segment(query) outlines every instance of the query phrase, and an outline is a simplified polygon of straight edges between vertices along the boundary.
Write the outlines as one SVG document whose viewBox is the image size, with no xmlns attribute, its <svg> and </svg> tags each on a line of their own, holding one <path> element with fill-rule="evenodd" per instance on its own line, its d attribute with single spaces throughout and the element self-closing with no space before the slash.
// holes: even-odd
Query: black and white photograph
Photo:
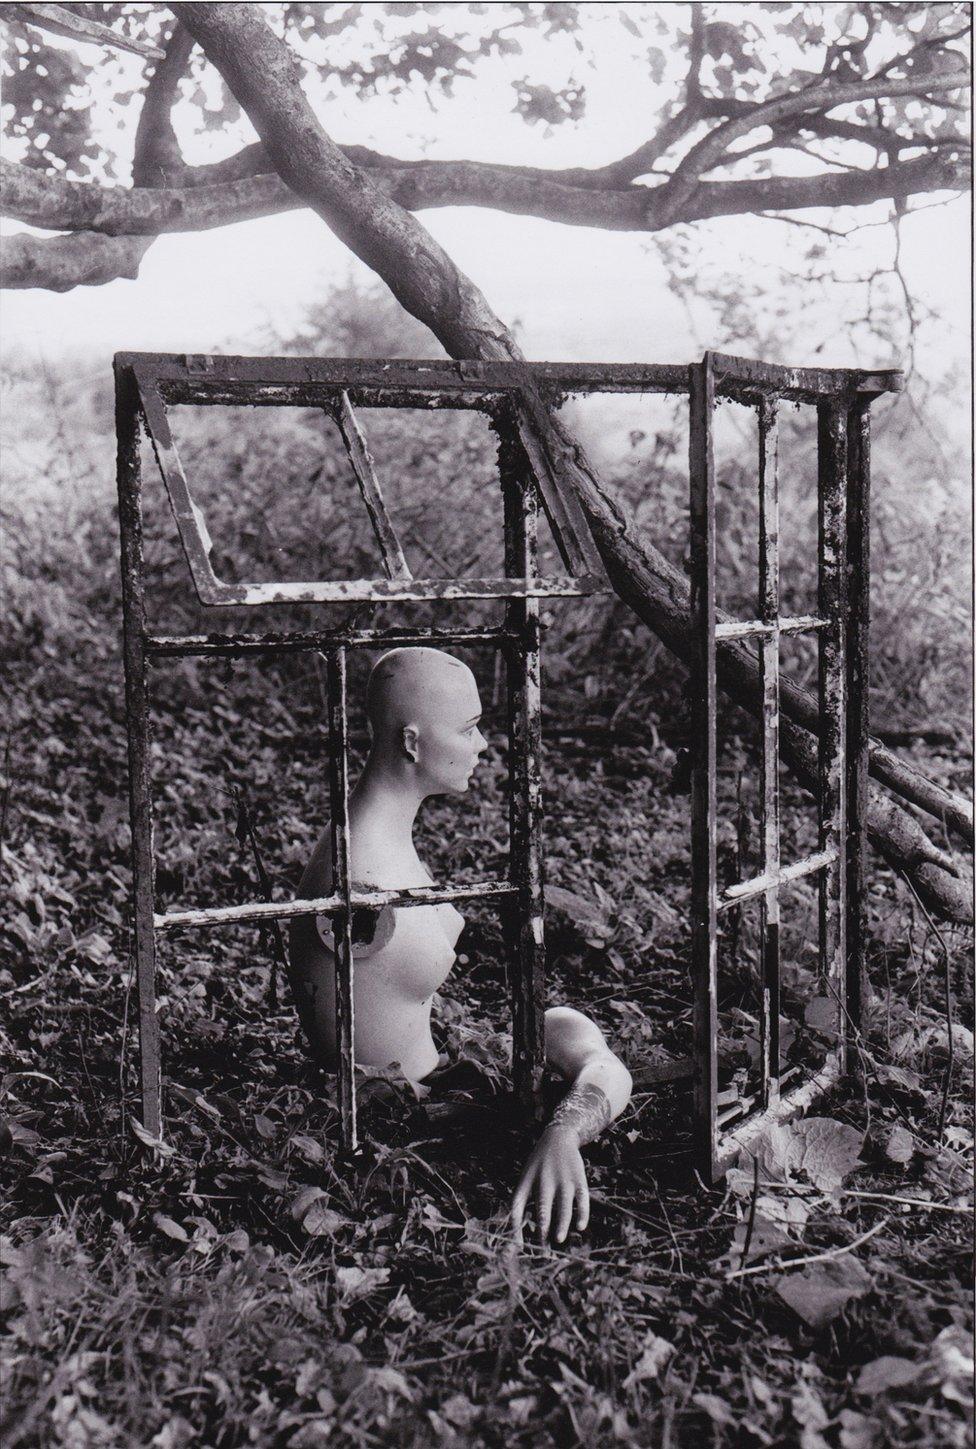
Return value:
<svg viewBox="0 0 976 1449">
<path fill-rule="evenodd" d="M 574 1449 L 974 1449 L 973 336 L 971 4 L 898 2 L 242 3 L 0 4 L 0 516 L 3 616 L 0 702 L 0 1437 L 5 1449 Z"/>
</svg>

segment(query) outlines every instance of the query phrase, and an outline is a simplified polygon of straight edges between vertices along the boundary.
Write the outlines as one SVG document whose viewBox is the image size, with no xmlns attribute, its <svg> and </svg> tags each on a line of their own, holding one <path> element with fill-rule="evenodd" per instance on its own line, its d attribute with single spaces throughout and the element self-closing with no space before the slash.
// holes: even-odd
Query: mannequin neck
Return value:
<svg viewBox="0 0 976 1449">
<path fill-rule="evenodd" d="M 395 760 L 373 748 L 368 757 L 362 773 L 350 797 L 350 811 L 361 818 L 368 815 L 370 823 L 389 833 L 391 841 L 398 844 L 412 844 L 412 830 L 421 804 L 426 797 L 426 792 L 418 781 L 415 768 L 410 761 Z"/>
</svg>

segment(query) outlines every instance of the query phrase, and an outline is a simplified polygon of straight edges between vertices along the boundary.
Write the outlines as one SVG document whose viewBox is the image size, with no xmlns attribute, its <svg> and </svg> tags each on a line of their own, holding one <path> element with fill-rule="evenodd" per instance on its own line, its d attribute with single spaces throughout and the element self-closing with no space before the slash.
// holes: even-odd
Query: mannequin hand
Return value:
<svg viewBox="0 0 976 1449">
<path fill-rule="evenodd" d="M 579 1148 L 577 1134 L 571 1126 L 551 1123 L 543 1133 L 529 1158 L 514 1196 L 511 1211 L 511 1221 L 517 1241 L 522 1242 L 523 1224 L 526 1208 L 533 1191 L 535 1195 L 535 1214 L 540 1242 L 544 1242 L 552 1223 L 557 1243 L 564 1241 L 572 1221 L 574 1205 L 576 1209 L 576 1225 L 581 1232 L 586 1228 L 589 1217 L 589 1197 L 583 1160 Z"/>
</svg>

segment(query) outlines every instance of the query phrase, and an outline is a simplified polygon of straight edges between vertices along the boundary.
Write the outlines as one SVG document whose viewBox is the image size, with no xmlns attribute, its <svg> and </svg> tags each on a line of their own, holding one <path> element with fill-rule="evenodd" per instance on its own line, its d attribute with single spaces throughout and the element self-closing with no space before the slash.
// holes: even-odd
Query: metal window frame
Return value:
<svg viewBox="0 0 976 1449">
<path fill-rule="evenodd" d="M 699 719 L 693 790 L 693 946 L 696 1050 L 695 1139 L 700 1165 L 710 1179 L 722 1170 L 722 1146 L 716 1134 L 716 1036 L 714 948 L 718 909 L 714 867 L 714 720 L 716 643 L 760 635 L 764 674 L 764 803 L 765 875 L 730 892 L 764 897 L 765 1063 L 777 1055 L 775 1001 L 778 988 L 776 905 L 781 884 L 826 863 L 819 858 L 779 869 L 776 795 L 769 785 L 778 725 L 772 646 L 779 633 L 818 628 L 821 640 L 821 702 L 830 701 L 838 669 L 846 670 L 847 711 L 831 718 L 831 746 L 821 750 L 821 780 L 828 806 L 822 826 L 833 867 L 823 909 L 832 937 L 829 968 L 835 978 L 840 962 L 848 1028 L 857 1021 L 859 1006 L 866 744 L 868 408 L 873 397 L 900 387 L 900 373 L 787 368 L 711 353 L 697 365 L 494 363 L 248 357 L 125 352 L 114 358 L 136 971 L 143 1125 L 153 1137 L 162 1135 L 162 1070 L 156 998 L 156 931 L 323 914 L 334 917 L 339 1025 L 340 1146 L 357 1146 L 354 1070 L 351 914 L 359 907 L 494 899 L 502 909 L 509 950 L 515 1094 L 526 1109 L 538 1115 L 544 1054 L 544 956 L 539 599 L 586 595 L 600 588 L 597 556 L 575 496 L 559 479 L 539 438 L 540 408 L 574 393 L 686 393 L 691 413 L 693 684 Z M 166 657 L 226 658 L 297 652 L 325 653 L 328 679 L 333 893 L 326 898 L 156 913 L 150 771 L 149 666 Z M 349 649 L 431 644 L 500 648 L 506 659 L 510 774 L 510 868 L 507 880 L 407 890 L 355 892 L 349 876 L 346 662 Z M 214 574 L 205 520 L 195 503 L 167 424 L 166 407 L 178 404 L 318 407 L 337 421 L 379 545 L 386 578 L 337 582 L 227 584 Z M 356 407 L 475 408 L 488 414 L 499 436 L 506 578 L 412 580 L 354 413 Z M 147 630 L 139 444 L 141 421 L 153 445 L 197 595 L 206 606 L 230 607 L 309 603 L 498 599 L 505 603 L 504 624 L 480 629 L 343 629 L 163 636 Z M 847 563 L 856 565 L 849 590 L 836 568 L 822 580 L 821 611 L 837 602 L 844 620 L 774 618 L 776 500 L 773 407 L 776 398 L 819 405 L 824 479 L 847 476 Z M 763 601 L 760 620 L 736 625 L 715 618 L 711 412 L 718 395 L 764 408 Z M 535 538 L 538 507 L 544 508 L 567 572 L 556 579 L 538 575 Z M 822 1083 L 806 1083 L 807 1096 L 778 1097 L 770 1073 L 766 1112 L 803 1104 Z M 832 502 L 820 523 L 825 537 L 836 537 L 839 516 Z"/>
<path fill-rule="evenodd" d="M 817 386 L 792 399 L 817 408 L 818 615 L 784 619 L 779 608 L 778 400 L 791 395 L 781 384 L 790 371 L 764 365 L 758 377 L 753 363 L 721 354 L 708 353 L 690 369 L 690 557 L 693 648 L 692 681 L 692 958 L 695 1053 L 693 1148 L 697 1169 L 705 1181 L 713 1184 L 767 1127 L 805 1109 L 849 1068 L 860 1024 L 864 942 L 864 858 L 868 760 L 868 701 L 870 404 L 880 393 L 899 390 L 901 374 L 869 376 L 853 371 L 838 371 L 839 388 Z M 748 638 L 758 641 L 762 714 L 760 820 L 763 860 L 761 874 L 718 891 L 716 860 L 716 744 L 717 644 Z M 717 396 L 729 396 L 756 409 L 759 435 L 759 618 L 751 621 L 718 620 L 715 596 L 716 532 L 712 420 Z M 783 633 L 816 632 L 818 652 L 817 852 L 784 867 L 781 861 L 778 768 L 780 721 L 779 642 Z M 781 889 L 812 873 L 818 877 L 818 961 L 820 990 L 835 1002 L 835 1043 L 820 1068 L 784 1089 L 779 1036 Z M 758 896 L 760 904 L 759 1090 L 718 1110 L 718 925 L 721 912 Z"/>
</svg>

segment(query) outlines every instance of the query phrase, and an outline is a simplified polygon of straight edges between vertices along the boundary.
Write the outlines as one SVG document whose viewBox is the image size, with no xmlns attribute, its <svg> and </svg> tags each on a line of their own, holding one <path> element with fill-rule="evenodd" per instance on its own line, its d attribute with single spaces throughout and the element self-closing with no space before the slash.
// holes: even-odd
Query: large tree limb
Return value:
<svg viewBox="0 0 976 1449">
<path fill-rule="evenodd" d="M 963 187 L 969 181 L 969 163 L 937 153 L 875 169 L 697 184 L 677 217 L 671 215 L 665 187 L 631 186 L 614 190 L 573 187 L 546 179 L 545 173 L 470 161 L 428 161 L 404 163 L 358 147 L 335 147 L 336 154 L 368 173 L 375 188 L 405 210 L 414 211 L 450 206 L 474 206 L 605 230 L 652 232 L 673 224 L 733 214 L 853 205 Z M 84 230 L 112 235 L 142 235 L 205 230 L 297 208 L 307 203 L 274 171 L 211 185 L 111 187 L 46 175 L 9 161 L 0 161 L 0 208 L 6 215 L 49 230 Z"/>
<path fill-rule="evenodd" d="M 454 358 L 522 360 L 514 339 L 473 284 L 415 218 L 396 204 L 367 172 L 354 166 L 325 132 L 304 96 L 289 49 L 269 28 L 258 6 L 238 3 L 173 5 L 246 111 L 280 175 L 347 245 L 385 281 L 403 305 L 430 328 Z M 638 532 L 633 520 L 601 486 L 581 448 L 558 417 L 540 408 L 541 440 L 556 466 L 578 495 L 615 590 L 680 657 L 688 658 L 688 582 Z M 945 855 L 932 845 L 912 817 L 874 790 L 870 800 L 869 830 L 882 849 L 891 851 L 928 905 L 956 920 L 972 919 L 970 895 Z M 758 690 L 757 663 L 742 647 L 722 650 L 722 682 L 751 705 Z M 807 778 L 815 746 L 809 734 L 789 721 L 783 733 L 783 754 L 801 779 Z"/>
<path fill-rule="evenodd" d="M 103 285 L 117 279 L 137 279 L 143 258 L 156 234 L 112 236 L 84 229 L 67 236 L 40 238 L 22 234 L 4 239 L 0 253 L 2 264 L 0 284 L 8 288 L 42 288 L 60 293 L 81 285 Z M 194 41 L 178 22 L 147 85 L 134 145 L 133 174 L 137 185 L 152 188 L 168 167 L 179 172 L 186 169 L 172 126 L 171 109 Z"/>
</svg>

